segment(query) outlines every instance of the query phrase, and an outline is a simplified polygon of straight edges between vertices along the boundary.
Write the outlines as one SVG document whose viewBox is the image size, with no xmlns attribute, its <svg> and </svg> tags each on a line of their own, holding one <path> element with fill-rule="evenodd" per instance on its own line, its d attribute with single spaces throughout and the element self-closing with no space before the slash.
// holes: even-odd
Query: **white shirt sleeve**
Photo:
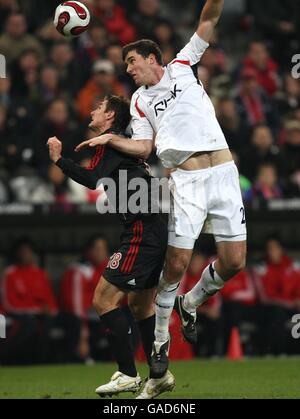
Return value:
<svg viewBox="0 0 300 419">
<path fill-rule="evenodd" d="M 141 107 L 141 100 L 139 100 L 139 95 L 133 95 L 131 102 L 131 107 L 130 112 L 132 117 L 130 126 L 132 133 L 132 140 L 151 140 L 152 142 L 154 136 L 154 132 L 152 127 Z"/>
<path fill-rule="evenodd" d="M 177 55 L 177 59 L 182 60 L 189 61 L 189 62 L 191 66 L 199 62 L 202 56 L 208 47 L 210 45 L 197 35 L 197 33 L 194 33 L 194 34 L 190 40 L 190 41 Z"/>
</svg>

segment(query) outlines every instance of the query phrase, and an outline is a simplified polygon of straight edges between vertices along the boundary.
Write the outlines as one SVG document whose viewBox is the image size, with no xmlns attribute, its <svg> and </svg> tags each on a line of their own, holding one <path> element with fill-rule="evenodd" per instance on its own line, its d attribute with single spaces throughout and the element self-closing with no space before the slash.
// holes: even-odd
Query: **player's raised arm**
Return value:
<svg viewBox="0 0 300 419">
<path fill-rule="evenodd" d="M 218 22 L 222 12 L 223 8 L 224 0 L 207 0 L 200 17 L 200 21 L 196 32 L 204 41 L 209 42 L 212 36 L 214 29 Z"/>
<path fill-rule="evenodd" d="M 140 107 L 141 105 L 138 101 L 140 95 L 134 95 L 131 101 L 131 118 L 132 139 L 127 138 L 111 133 L 102 135 L 83 142 L 76 147 L 75 152 L 85 147 L 94 147 L 100 145 L 107 145 L 122 153 L 146 160 L 151 154 L 153 147 L 153 141 L 154 133 L 150 123 Z"/>
<path fill-rule="evenodd" d="M 198 63 L 209 45 L 208 43 L 212 36 L 215 27 L 221 15 L 223 7 L 224 0 L 207 0 L 205 5 L 202 11 L 198 27 L 195 34 L 191 38 L 189 43 L 177 54 L 177 60 L 173 60 L 175 64 L 178 60 L 187 61 L 191 66 Z"/>
<path fill-rule="evenodd" d="M 108 145 L 116 150 L 126 154 L 132 156 L 146 160 L 150 155 L 152 151 L 153 146 L 153 142 L 148 140 L 134 140 L 127 138 L 122 137 L 114 134 L 105 134 L 100 136 L 87 140 L 79 144 L 75 149 L 76 153 L 77 152 L 86 147 L 95 147 L 99 145 Z"/>
</svg>

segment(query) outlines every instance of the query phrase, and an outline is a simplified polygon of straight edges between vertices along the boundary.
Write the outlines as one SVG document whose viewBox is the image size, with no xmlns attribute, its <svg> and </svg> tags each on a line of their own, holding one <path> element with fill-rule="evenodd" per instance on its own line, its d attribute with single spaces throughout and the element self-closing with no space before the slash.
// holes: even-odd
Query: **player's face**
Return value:
<svg viewBox="0 0 300 419">
<path fill-rule="evenodd" d="M 137 86 L 141 86 L 145 85 L 150 84 L 153 76 L 151 66 L 153 59 L 151 56 L 145 58 L 137 53 L 136 51 L 130 51 L 126 57 L 125 62 L 127 66 L 127 72 L 131 75 L 135 82 Z"/>
<path fill-rule="evenodd" d="M 89 128 L 93 130 L 101 130 L 101 129 L 104 125 L 107 119 L 106 114 L 107 100 L 103 100 L 94 111 L 91 112 L 91 121 L 89 125 Z"/>
</svg>

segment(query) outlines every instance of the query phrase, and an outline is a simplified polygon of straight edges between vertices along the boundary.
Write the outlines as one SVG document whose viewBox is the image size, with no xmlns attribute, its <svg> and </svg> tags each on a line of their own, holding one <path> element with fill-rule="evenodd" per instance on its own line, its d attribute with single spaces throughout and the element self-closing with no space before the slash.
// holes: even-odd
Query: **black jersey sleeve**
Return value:
<svg viewBox="0 0 300 419">
<path fill-rule="evenodd" d="M 76 163 L 72 159 L 60 158 L 55 164 L 63 171 L 65 175 L 69 177 L 78 183 L 83 185 L 91 189 L 96 189 L 98 183 L 101 179 L 110 177 L 114 170 L 119 166 L 123 159 L 123 157 L 121 154 L 113 152 L 113 150 L 107 147 L 103 147 L 105 148 L 96 150 L 96 154 L 92 160 L 90 168 L 86 168 L 82 167 Z"/>
</svg>

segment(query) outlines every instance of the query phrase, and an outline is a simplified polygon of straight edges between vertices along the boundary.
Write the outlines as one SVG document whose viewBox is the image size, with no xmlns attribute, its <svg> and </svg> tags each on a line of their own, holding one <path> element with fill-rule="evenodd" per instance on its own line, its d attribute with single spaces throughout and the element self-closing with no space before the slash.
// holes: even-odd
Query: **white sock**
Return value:
<svg viewBox="0 0 300 419">
<path fill-rule="evenodd" d="M 215 270 L 215 261 L 209 265 L 209 266 L 205 268 L 200 279 L 196 285 L 185 295 L 184 300 L 184 307 L 187 311 L 194 312 L 196 311 L 197 307 L 201 305 L 209 299 L 213 295 L 217 292 L 224 287 L 225 283 Z"/>
<path fill-rule="evenodd" d="M 173 309 L 175 299 L 179 285 L 179 283 L 170 284 L 166 282 L 162 276 L 161 276 L 158 288 L 158 292 L 155 301 L 156 307 L 155 316 L 156 314 L 155 329 L 155 342 L 166 342 L 169 338 L 169 323 L 170 319 Z"/>
</svg>

